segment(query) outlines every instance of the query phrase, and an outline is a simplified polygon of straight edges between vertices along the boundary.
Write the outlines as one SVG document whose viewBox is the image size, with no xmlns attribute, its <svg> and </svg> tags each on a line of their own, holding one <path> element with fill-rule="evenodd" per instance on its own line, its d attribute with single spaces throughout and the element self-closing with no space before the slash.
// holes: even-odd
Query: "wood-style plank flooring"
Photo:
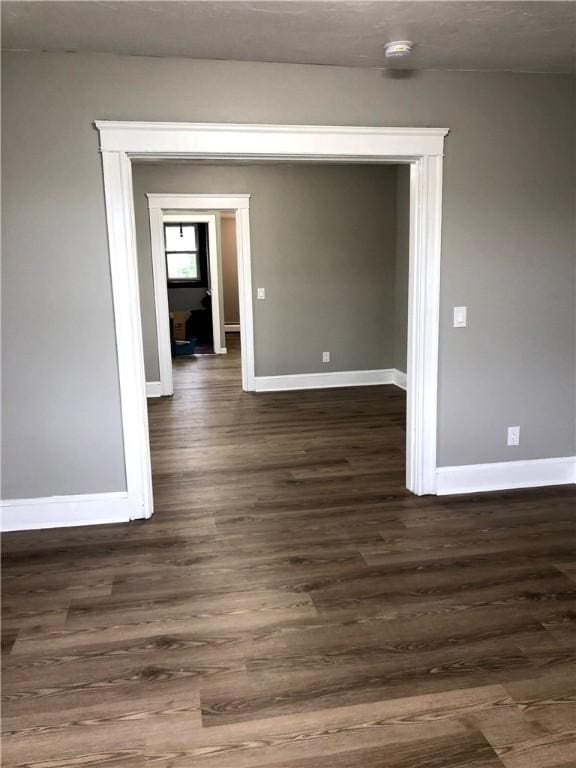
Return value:
<svg viewBox="0 0 576 768">
<path fill-rule="evenodd" d="M 251 395 L 241 392 L 238 345 L 230 338 L 230 355 L 175 363 L 175 398 L 149 403 L 156 511 L 153 520 L 122 525 L 11 534 L 4 537 L 3 608 L 3 766 L 143 768 L 567 768 L 576 766 L 576 637 L 575 492 L 571 487 L 457 497 L 415 498 L 403 489 L 405 399 L 394 386 Z"/>
</svg>

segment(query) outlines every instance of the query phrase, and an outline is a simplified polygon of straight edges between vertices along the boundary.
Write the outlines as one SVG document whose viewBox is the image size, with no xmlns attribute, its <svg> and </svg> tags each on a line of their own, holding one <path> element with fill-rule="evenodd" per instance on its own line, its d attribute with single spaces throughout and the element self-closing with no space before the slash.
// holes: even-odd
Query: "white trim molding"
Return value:
<svg viewBox="0 0 576 768">
<path fill-rule="evenodd" d="M 156 398 L 161 397 L 166 394 L 173 394 L 171 393 L 164 393 L 163 390 L 161 381 L 153 381 L 149 382 L 146 382 L 146 398 Z"/>
<path fill-rule="evenodd" d="M 394 369 L 374 369 L 370 370 L 320 372 L 316 373 L 277 375 L 271 376 L 255 376 L 255 391 L 262 392 L 332 388 L 383 385 L 397 385 L 397 376 L 399 372 Z"/>
<path fill-rule="evenodd" d="M 566 457 L 528 460 L 445 467 L 437 468 L 437 495 L 462 494 L 467 493 L 570 484 L 576 483 L 576 457 Z"/>
<path fill-rule="evenodd" d="M 242 160 L 250 159 L 303 161 L 408 163 L 411 169 L 409 303 L 407 387 L 407 489 L 418 495 L 436 493 L 436 455 L 440 261 L 442 210 L 442 178 L 444 143 L 448 128 L 206 124 L 96 121 L 102 155 L 113 289 L 126 464 L 129 495 L 138 493 L 148 517 L 152 512 L 151 471 L 147 426 L 146 401 L 140 316 L 131 172 L 131 159 L 172 158 Z M 254 390 L 251 264 L 240 266 L 240 253 L 250 253 L 248 205 L 237 216 L 242 347 L 252 359 L 252 366 L 243 366 L 243 389 Z M 210 201 L 212 211 L 228 208 L 214 195 Z"/>
<path fill-rule="evenodd" d="M 147 397 L 162 396 L 171 396 L 173 392 L 173 373 L 171 351 L 170 320 L 170 314 L 168 297 L 167 274 L 164 241 L 164 230 L 161 210 L 149 209 L 150 241 L 151 249 L 154 299 L 159 370 L 160 381 L 158 383 L 161 391 L 156 395 L 147 393 Z"/>
<path fill-rule="evenodd" d="M 6 500 L 0 501 L 0 511 L 1 521 L 0 528 L 3 532 L 12 531 L 125 522 L 145 517 L 142 505 L 136 502 L 125 492 L 110 492 L 84 495 L 56 496 L 41 498 Z"/>
<path fill-rule="evenodd" d="M 410 187 L 408 334 L 407 351 L 406 463 L 407 488 L 418 495 L 436 494 L 438 382 L 438 366 L 442 200 L 443 157 L 438 155 L 423 157 L 411 165 Z"/>
<path fill-rule="evenodd" d="M 138 269 L 135 228 L 131 162 L 126 154 L 115 152 L 102 152 L 102 162 L 113 302 L 124 448 L 125 470 L 129 509 L 134 510 L 133 517 L 149 518 L 153 512 L 151 465 L 145 383 L 144 359 L 138 278 Z"/>
<path fill-rule="evenodd" d="M 330 126 L 290 125 L 188 123 L 117 121 L 95 121 L 95 126 L 100 131 L 100 150 L 127 153 L 133 157 L 174 156 L 215 159 L 232 155 L 238 157 L 280 159 L 287 156 L 307 160 L 311 157 L 328 160 L 350 160 L 359 159 L 381 161 L 383 157 L 392 162 L 432 155 L 442 155 L 444 138 L 449 130 L 445 128 Z"/>
<path fill-rule="evenodd" d="M 212 306 L 214 335 L 214 351 L 218 354 L 226 354 L 224 334 L 226 329 L 223 312 L 223 280 L 221 262 L 219 227 L 216 220 L 222 212 L 234 214 L 236 221 L 237 257 L 240 323 L 242 330 L 241 362 L 242 370 L 242 386 L 245 391 L 254 391 L 254 334 L 253 323 L 249 210 L 250 194 L 225 195 L 219 194 L 173 194 L 149 193 L 147 196 L 151 226 L 152 240 L 156 318 L 158 330 L 158 348 L 163 394 L 173 394 L 171 350 L 167 309 L 165 314 L 162 298 L 165 294 L 167 307 L 167 281 L 163 245 L 163 233 L 160 238 L 163 217 L 167 219 L 176 211 L 186 211 L 186 219 L 208 222 L 211 247 L 211 251 L 217 253 L 217 259 L 210 258 L 211 283 L 217 287 L 214 293 Z M 170 392 L 165 391 L 163 378 L 170 369 L 169 380 Z"/>
<path fill-rule="evenodd" d="M 407 389 L 407 374 L 399 369 L 393 369 L 393 378 L 394 376 L 393 382 L 396 386 L 406 391 Z"/>
</svg>

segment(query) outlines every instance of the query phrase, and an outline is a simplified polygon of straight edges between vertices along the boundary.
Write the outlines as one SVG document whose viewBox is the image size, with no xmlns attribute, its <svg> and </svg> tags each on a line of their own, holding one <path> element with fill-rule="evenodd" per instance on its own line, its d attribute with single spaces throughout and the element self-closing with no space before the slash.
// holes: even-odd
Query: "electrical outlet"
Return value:
<svg viewBox="0 0 576 768">
<path fill-rule="evenodd" d="M 330 352 L 328 351 L 326 351 L 322 353 L 322 361 L 323 363 L 327 363 L 330 362 Z"/>
<path fill-rule="evenodd" d="M 507 446 L 519 446 L 520 442 L 520 426 L 509 426 L 507 432 Z"/>
<path fill-rule="evenodd" d="M 266 298 L 265 289 L 266 288 L 257 288 L 257 299 L 259 300 L 263 300 Z"/>
</svg>

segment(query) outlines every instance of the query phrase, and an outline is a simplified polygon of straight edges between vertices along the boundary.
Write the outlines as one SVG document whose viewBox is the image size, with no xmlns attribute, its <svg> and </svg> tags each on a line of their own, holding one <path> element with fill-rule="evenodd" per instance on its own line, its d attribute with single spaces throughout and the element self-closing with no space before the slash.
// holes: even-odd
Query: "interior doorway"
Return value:
<svg viewBox="0 0 576 768">
<path fill-rule="evenodd" d="M 159 371 L 159 382 L 147 387 L 147 396 L 171 396 L 174 392 L 172 358 L 200 353 L 227 354 L 226 331 L 242 336 L 241 359 L 243 388 L 248 390 L 253 374 L 253 358 L 251 341 L 252 310 L 249 291 L 243 290 L 250 277 L 249 195 L 223 196 L 203 195 L 168 195 L 149 193 L 148 197 Z M 225 281 L 224 273 L 233 260 L 234 280 Z M 229 253 L 233 241 L 234 259 Z M 226 318 L 226 303 L 231 314 Z"/>
<path fill-rule="evenodd" d="M 199 215 L 192 212 L 180 214 L 163 214 L 164 246 L 164 261 L 166 265 L 170 336 L 172 357 L 186 357 L 196 354 L 220 354 L 224 352 L 220 335 L 220 300 L 217 270 L 218 266 L 218 225 L 216 215 Z"/>
<path fill-rule="evenodd" d="M 189 159 L 258 159 L 269 163 L 281 158 L 319 162 L 397 162 L 410 164 L 410 239 L 406 470 L 406 488 L 417 495 L 437 493 L 438 358 L 443 157 L 446 128 L 206 124 L 95 121 L 100 139 L 109 244 L 127 484 L 125 514 L 129 520 L 153 514 L 151 467 L 145 382 L 132 179 L 132 161 L 139 159 L 151 160 L 166 157 Z M 253 330 L 248 207 L 247 198 L 237 212 L 240 308 L 242 335 L 242 386 L 247 391 L 254 390 L 254 334 Z M 203 206 L 185 205 L 190 209 L 235 209 L 235 205 L 221 205 L 213 200 Z"/>
</svg>

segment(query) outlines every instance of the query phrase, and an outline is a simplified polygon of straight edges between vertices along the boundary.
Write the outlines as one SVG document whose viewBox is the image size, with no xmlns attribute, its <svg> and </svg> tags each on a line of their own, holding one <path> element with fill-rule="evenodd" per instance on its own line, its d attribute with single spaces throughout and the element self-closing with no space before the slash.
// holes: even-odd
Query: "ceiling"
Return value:
<svg viewBox="0 0 576 768">
<path fill-rule="evenodd" d="M 203 59 L 299 63 L 361 67 L 390 67 L 383 54 L 383 44 L 394 39 L 410 39 L 416 44 L 412 58 L 402 62 L 402 69 L 486 70 L 559 73 L 576 72 L 576 0 L 563 2 L 481 1 L 430 1 L 342 0 L 333 1 L 267 0 L 263 2 L 208 0 L 130 0 L 112 1 L 82 0 L 23 2 L 5 0 L 2 4 L 3 49 L 46 51 L 79 51 Z"/>
</svg>

